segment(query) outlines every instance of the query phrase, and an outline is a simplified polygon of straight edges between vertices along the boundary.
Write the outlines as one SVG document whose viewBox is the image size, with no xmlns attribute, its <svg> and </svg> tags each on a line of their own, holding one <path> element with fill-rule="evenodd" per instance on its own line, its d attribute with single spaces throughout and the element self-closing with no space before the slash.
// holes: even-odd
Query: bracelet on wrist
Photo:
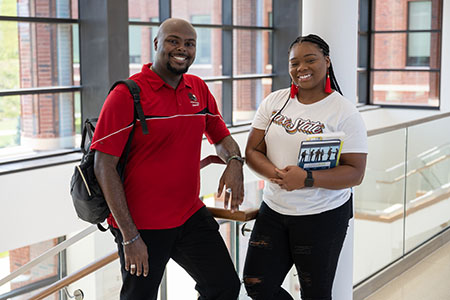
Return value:
<svg viewBox="0 0 450 300">
<path fill-rule="evenodd" d="M 233 155 L 231 156 L 227 159 L 226 164 L 228 164 L 231 160 L 235 159 L 242 163 L 243 165 L 245 161 L 241 156 L 237 155 Z"/>
<path fill-rule="evenodd" d="M 121 243 L 124 246 L 129 245 L 133 243 L 137 240 L 139 239 L 140 235 L 140 233 L 138 233 L 135 237 L 127 241 L 125 241 Z"/>
</svg>

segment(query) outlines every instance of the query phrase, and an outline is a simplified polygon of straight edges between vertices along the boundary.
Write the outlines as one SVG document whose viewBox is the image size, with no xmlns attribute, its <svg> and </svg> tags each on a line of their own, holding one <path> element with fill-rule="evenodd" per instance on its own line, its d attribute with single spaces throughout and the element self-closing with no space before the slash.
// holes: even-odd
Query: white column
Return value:
<svg viewBox="0 0 450 300">
<path fill-rule="evenodd" d="M 306 35 L 312 33 L 316 34 L 323 38 L 330 46 L 330 55 L 337 80 L 345 97 L 356 103 L 357 87 L 357 82 L 358 18 L 358 0 L 341 0 L 337 1 L 327 0 L 303 0 L 302 35 Z"/>
<path fill-rule="evenodd" d="M 333 287 L 332 296 L 332 300 L 349 300 L 353 299 L 353 254 L 354 244 L 354 219 L 352 218 L 349 222 L 349 226 L 347 230 L 347 234 L 340 256 L 339 260 L 336 274 Z"/>
<path fill-rule="evenodd" d="M 345 97 L 356 104 L 357 86 L 357 68 L 358 46 L 358 0 L 342 0 L 338 1 L 322 0 L 303 0 L 302 35 L 306 35 L 312 33 L 316 34 L 323 38 L 330 46 L 330 55 L 337 80 Z M 333 300 L 346 300 L 353 299 L 353 253 L 354 231 L 354 223 L 352 218 L 349 224 L 347 235 L 340 257 L 333 288 Z"/>
<path fill-rule="evenodd" d="M 442 34 L 441 68 L 441 72 L 440 87 L 441 87 L 440 98 L 441 111 L 450 111 L 450 85 L 447 83 L 450 82 L 450 4 L 448 1 L 444 1 L 443 6 Z"/>
</svg>

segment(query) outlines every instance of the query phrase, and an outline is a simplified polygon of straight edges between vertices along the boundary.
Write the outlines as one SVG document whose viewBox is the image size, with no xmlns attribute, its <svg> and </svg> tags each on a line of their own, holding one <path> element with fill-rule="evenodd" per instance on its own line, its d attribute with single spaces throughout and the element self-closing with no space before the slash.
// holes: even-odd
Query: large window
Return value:
<svg viewBox="0 0 450 300">
<path fill-rule="evenodd" d="M 199 64 L 211 65 L 212 60 L 211 53 L 211 30 L 207 28 L 199 28 L 196 30 L 197 34 L 198 43 L 196 45 L 196 63 Z M 194 15 L 190 17 L 193 24 L 211 24 L 211 19 L 210 15 Z"/>
<path fill-rule="evenodd" d="M 33 155 L 40 151 L 75 147 L 76 128 L 79 127 L 79 86 L 78 24 L 78 1 L 72 0 L 1 0 L 0 5 L 0 162 L 19 156 L 26 157 Z"/>
<path fill-rule="evenodd" d="M 152 42 L 161 20 L 171 17 L 176 17 L 188 20 L 193 24 L 197 32 L 197 51 L 196 60 L 188 71 L 203 78 L 207 83 L 217 102 L 227 124 L 231 126 L 249 123 L 253 118 L 257 108 L 262 100 L 272 90 L 272 78 L 271 37 L 273 31 L 272 10 L 272 0 L 195 0 L 191 1 L 179 0 L 166 1 L 162 0 L 129 0 L 129 9 L 130 31 L 130 45 L 140 45 L 140 51 L 130 47 L 130 57 L 135 53 L 140 53 L 142 57 L 140 64 L 151 62 L 153 57 L 153 49 Z M 130 75 L 140 71 L 141 65 L 130 64 Z M 139 28 L 141 34 L 137 34 L 130 28 Z M 134 40 L 140 37 L 141 43 Z"/>
<path fill-rule="evenodd" d="M 63 153 L 76 150 L 81 126 L 81 114 L 85 118 L 99 115 L 94 110 L 101 105 L 110 82 L 124 77 L 123 65 L 114 63 L 125 57 L 113 53 L 121 53 L 121 45 L 117 45 L 122 34 L 104 36 L 105 31 L 118 29 L 108 23 L 107 29 L 99 26 L 100 39 L 92 24 L 90 11 L 101 8 L 90 1 L 68 0 L 0 0 L 0 164 L 18 160 Z M 129 74 L 139 72 L 143 64 L 152 61 L 154 57 L 153 40 L 162 21 L 170 17 L 179 17 L 191 21 L 198 33 L 197 59 L 188 71 L 203 78 L 215 97 L 225 121 L 230 127 L 250 123 L 260 103 L 284 73 L 274 74 L 272 53 L 276 52 L 272 45 L 275 35 L 273 16 L 274 0 L 193 0 L 128 0 Z M 122 3 L 121 10 L 111 10 L 99 16 L 98 22 L 113 20 L 122 29 L 126 22 Z M 99 55 L 90 51 L 89 44 L 106 51 Z M 82 6 L 82 31 L 79 30 L 79 2 Z M 103 39 L 107 40 L 107 46 L 97 44 Z M 83 69 L 84 80 L 82 88 L 80 74 Z M 284 33 L 293 31 L 288 27 Z"/>
<path fill-rule="evenodd" d="M 408 32 L 407 57 L 406 66 L 423 66 L 430 67 L 431 42 L 432 37 L 431 32 Z M 428 31 L 432 29 L 432 1 L 410 1 L 408 4 L 408 31 L 420 31 L 424 30 Z"/>
<path fill-rule="evenodd" d="M 385 0 L 360 0 L 359 49 L 359 68 L 358 73 L 359 101 L 367 103 L 389 106 L 439 108 L 440 71 L 442 0 L 416 1 L 403 0 L 399 1 Z"/>
<path fill-rule="evenodd" d="M 65 262 L 66 252 L 65 250 L 60 253 L 39 263 L 28 271 L 9 282 L 4 285 L 0 286 L 0 299 L 29 299 L 30 295 L 36 290 L 47 286 L 57 281 L 66 276 L 66 267 Z M 29 245 L 15 249 L 0 253 L 0 279 L 4 277 L 35 259 L 65 240 L 65 236 Z M 61 290 L 46 298 L 51 300 L 62 299 L 67 299 L 63 296 L 63 291 Z"/>
</svg>

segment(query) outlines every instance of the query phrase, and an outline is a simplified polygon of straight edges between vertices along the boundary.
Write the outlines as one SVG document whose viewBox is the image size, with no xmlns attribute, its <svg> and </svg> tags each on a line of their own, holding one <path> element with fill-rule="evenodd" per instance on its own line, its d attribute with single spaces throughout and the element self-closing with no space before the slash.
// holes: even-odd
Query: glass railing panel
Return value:
<svg viewBox="0 0 450 300">
<path fill-rule="evenodd" d="M 73 274 L 112 252 L 117 251 L 117 247 L 114 241 L 114 238 L 110 231 L 105 232 L 97 231 L 67 248 L 66 253 L 66 267 L 68 275 Z M 68 287 L 69 292 L 73 294 L 73 290 L 80 289 L 84 292 L 85 299 L 95 299 L 100 300 L 105 299 L 118 299 L 119 294 L 122 281 L 120 273 L 120 265 L 118 259 L 111 263 L 83 278 L 75 282 Z"/>
<path fill-rule="evenodd" d="M 195 288 L 195 282 L 186 271 L 171 259 L 168 263 L 166 267 L 167 285 L 167 298 L 161 298 L 161 300 L 177 300 L 179 299 L 194 300 L 198 299 L 198 294 Z M 161 296 L 161 293 L 158 294 Z"/>
<path fill-rule="evenodd" d="M 80 289 L 84 295 L 84 299 L 108 300 L 111 299 L 119 299 L 120 290 L 122 282 L 120 271 L 120 264 L 118 259 L 109 264 L 77 281 L 70 285 L 67 289 L 70 295 L 73 295 L 75 290 Z"/>
<path fill-rule="evenodd" d="M 39 289 L 32 292 L 26 293 L 22 295 L 14 297 L 8 298 L 5 299 L 12 300 L 27 300 L 34 296 L 37 293 L 45 289 L 45 287 L 40 289 Z M 65 299 L 63 295 L 64 291 L 61 290 L 61 291 L 56 292 L 44 298 L 46 300 L 61 300 Z M 0 299 L 4 299 L 2 298 L 0 298 Z"/>
<path fill-rule="evenodd" d="M 26 292 L 30 287 L 47 285 L 58 280 L 62 275 L 59 267 L 62 257 L 58 255 L 56 256 L 47 258 L 39 264 L 33 267 L 24 273 L 18 276 L 0 287 L 0 299 L 28 299 L 23 292 Z M 0 279 L 2 279 L 8 275 L 34 259 L 64 240 L 65 239 L 61 237 L 28 245 L 15 249 L 0 253 Z"/>
<path fill-rule="evenodd" d="M 406 196 L 407 217 L 405 223 L 405 253 L 413 249 L 449 226 L 450 216 L 450 135 L 444 133 L 446 128 L 450 128 L 450 118 L 445 118 L 410 127 L 408 130 L 407 167 Z"/>
<path fill-rule="evenodd" d="M 176 300 L 180 299 L 193 300 L 197 299 L 199 295 L 195 289 L 195 281 L 190 277 L 186 271 L 171 259 L 170 259 L 166 267 L 167 287 L 167 300 Z M 239 226 L 235 221 L 218 220 L 220 225 L 220 232 L 230 253 L 231 257 L 235 258 L 236 249 L 240 249 L 235 246 L 233 237 L 236 227 L 234 226 Z M 216 271 L 220 273 L 220 270 Z M 246 297 L 241 299 L 247 299 Z"/>
<path fill-rule="evenodd" d="M 221 223 L 220 231 L 236 267 L 240 279 L 243 280 L 243 271 L 250 237 L 255 221 L 251 220 L 246 222 L 238 222 L 218 219 L 219 223 Z M 258 208 L 262 200 L 264 185 L 264 180 L 258 179 L 253 179 L 245 183 L 245 199 L 243 204 L 240 209 L 245 210 L 251 208 Z M 294 267 L 293 267 L 286 277 L 282 286 L 293 296 L 295 300 L 300 300 L 299 295 L 300 288 L 297 273 Z M 204 203 L 208 206 L 223 207 L 223 198 L 214 194 L 203 196 Z M 251 299 L 247 294 L 244 286 L 242 283 L 239 298 L 239 300 L 247 300 Z M 211 166 L 209 168 L 219 167 L 217 166 Z M 173 292 L 169 288 L 169 293 Z"/>
<path fill-rule="evenodd" d="M 5 285 L 8 290 L 2 285 L 0 299 L 29 299 L 43 291 L 54 282 L 72 275 L 98 260 L 116 251 L 116 246 L 110 233 L 97 230 L 91 234 L 93 228 L 89 227 L 79 233 L 70 234 L 62 238 L 54 239 L 9 251 L 7 256 L 3 253 L 1 266 L 6 268 L 10 265 L 11 272 L 32 259 L 51 249 L 50 256 L 41 262 L 41 258 L 37 259 L 38 264 Z M 67 288 L 72 296 L 75 289 L 82 289 L 86 299 L 118 299 L 118 295 L 121 285 L 120 269 L 118 259 L 112 262 L 101 269 L 77 281 Z M 67 299 L 62 290 L 44 298 L 58 300 Z M 52 255 L 54 249 L 57 244 L 61 250 L 58 254 Z M 74 237 L 75 243 L 71 243 L 71 237 Z M 9 260 L 9 264 L 3 263 L 5 259 Z M 60 243 L 66 239 L 65 245 Z"/>
<path fill-rule="evenodd" d="M 354 284 L 360 282 L 369 276 L 403 255 L 403 221 L 405 178 L 405 159 L 406 129 L 402 129 L 368 137 L 369 151 L 367 159 L 367 166 L 364 180 L 362 184 L 354 188 L 355 220 L 354 243 Z"/>
<path fill-rule="evenodd" d="M 80 289 L 84 295 L 84 299 L 91 299 L 102 300 L 119 299 L 120 292 L 122 285 L 122 281 L 121 268 L 119 258 L 115 260 L 94 272 L 71 284 L 68 288 L 70 295 L 73 295 L 74 291 Z M 110 231 L 104 232 L 96 231 L 90 236 L 85 238 L 75 245 L 68 248 L 67 253 L 67 265 L 68 275 L 72 274 L 77 271 L 84 268 L 88 265 L 112 253 L 117 251 L 117 246 Z M 162 294 L 160 289 L 157 300 L 164 300 L 168 298 L 161 298 Z M 151 269 L 150 274 L 151 277 Z"/>
</svg>

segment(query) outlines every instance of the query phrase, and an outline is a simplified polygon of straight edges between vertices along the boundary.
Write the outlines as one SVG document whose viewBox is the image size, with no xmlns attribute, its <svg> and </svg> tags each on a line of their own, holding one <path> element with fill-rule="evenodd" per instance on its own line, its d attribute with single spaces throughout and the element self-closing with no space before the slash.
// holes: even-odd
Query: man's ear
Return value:
<svg viewBox="0 0 450 300">
<path fill-rule="evenodd" d="M 155 37 L 153 41 L 154 45 L 154 50 L 157 51 L 158 41 L 157 37 Z"/>
</svg>

